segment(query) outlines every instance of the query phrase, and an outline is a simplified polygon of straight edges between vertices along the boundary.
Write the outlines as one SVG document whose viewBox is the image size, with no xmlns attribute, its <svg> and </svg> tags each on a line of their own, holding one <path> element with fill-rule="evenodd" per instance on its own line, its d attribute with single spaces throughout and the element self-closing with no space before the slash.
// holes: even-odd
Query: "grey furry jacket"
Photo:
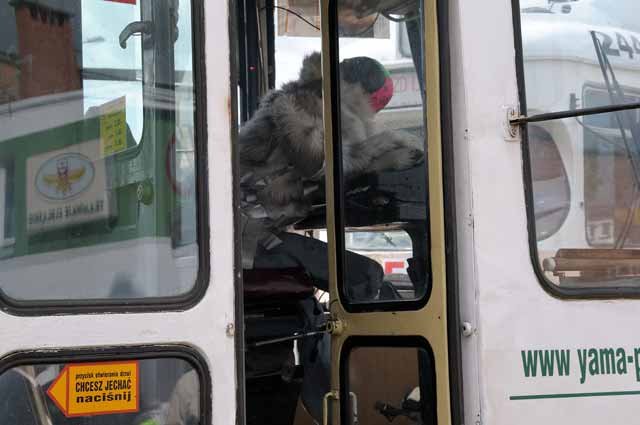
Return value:
<svg viewBox="0 0 640 425">
<path fill-rule="evenodd" d="M 250 267 L 258 242 L 268 246 L 272 237 L 287 226 L 307 216 L 311 208 L 308 195 L 324 178 L 324 143 L 321 58 L 318 52 L 305 57 L 298 79 L 266 94 L 254 116 L 240 129 L 239 138 L 241 209 L 243 220 L 243 266 Z M 409 168 L 423 160 L 422 142 L 410 133 L 377 129 L 374 120 L 375 114 L 369 102 L 369 95 L 358 82 L 348 82 L 342 79 L 340 83 L 343 171 L 346 180 L 357 175 L 388 170 Z"/>
</svg>

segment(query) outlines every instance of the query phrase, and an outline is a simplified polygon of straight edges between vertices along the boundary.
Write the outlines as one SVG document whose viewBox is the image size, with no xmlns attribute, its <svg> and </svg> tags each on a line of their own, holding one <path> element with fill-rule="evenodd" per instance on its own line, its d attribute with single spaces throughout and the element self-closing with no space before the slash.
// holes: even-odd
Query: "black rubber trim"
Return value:
<svg viewBox="0 0 640 425">
<path fill-rule="evenodd" d="M 256 111 L 258 107 L 261 94 L 260 91 L 260 73 L 262 70 L 260 67 L 260 44 L 258 30 L 258 16 L 257 0 L 238 0 L 239 9 L 236 9 L 243 14 L 239 15 L 241 23 L 242 31 L 238 33 L 242 37 L 240 47 L 240 51 L 243 56 L 243 61 L 239 70 L 241 74 L 241 85 L 243 92 L 241 100 L 242 116 L 242 122 L 250 119 Z"/>
<path fill-rule="evenodd" d="M 231 79 L 230 84 L 230 132 L 232 164 L 234 224 L 234 298 L 235 331 L 236 391 L 236 425 L 245 425 L 246 398 L 245 375 L 244 296 L 242 274 L 242 254 L 240 249 L 242 242 L 240 210 L 240 192 L 239 188 L 240 176 L 238 141 L 238 103 L 237 86 L 240 76 L 240 66 L 243 62 L 242 55 L 238 56 L 241 34 L 240 30 L 244 29 L 244 24 L 240 25 L 241 16 L 237 12 L 239 8 L 238 4 L 244 0 L 229 0 L 229 27 Z"/>
<path fill-rule="evenodd" d="M 439 0 L 437 4 L 439 36 L 440 64 L 440 83 L 442 146 L 445 240 L 447 311 L 447 323 L 449 366 L 449 381 L 452 424 L 464 424 L 464 404 L 461 337 L 460 294 L 458 268 L 455 175 L 455 159 L 452 120 L 451 89 L 451 77 L 449 10 L 449 0 Z"/>
<path fill-rule="evenodd" d="M 265 0 L 267 43 L 267 59 L 266 63 L 268 80 L 268 89 L 274 89 L 276 82 L 276 71 L 277 73 L 275 58 L 275 17 L 274 0 Z"/>
<path fill-rule="evenodd" d="M 537 243 L 536 236 L 532 179 L 527 123 L 520 124 L 522 144 L 524 186 L 530 259 L 534 272 L 541 286 L 547 293 L 556 298 L 568 300 L 609 299 L 627 298 L 640 299 L 640 288 L 620 287 L 574 288 L 561 287 L 549 281 L 545 276 L 537 255 Z M 516 58 L 516 69 L 521 112 L 525 115 L 527 111 L 522 37 L 521 33 L 520 4 L 519 0 L 512 0 L 513 18 Z M 628 104 L 626 105 L 617 105 L 599 108 L 589 108 L 573 111 L 568 115 L 564 116 L 565 112 L 549 114 L 541 114 L 537 116 L 545 118 L 533 121 L 529 118 L 529 122 L 543 122 L 555 119 L 566 118 L 631 109 L 639 109 L 640 104 Z"/>
<path fill-rule="evenodd" d="M 249 115 L 247 106 L 245 99 L 247 96 L 247 74 L 243 71 L 247 69 L 246 62 L 246 31 L 244 19 L 244 0 L 235 0 L 233 4 L 235 8 L 234 10 L 236 14 L 235 25 L 237 25 L 237 49 L 236 51 L 238 67 L 238 77 L 237 82 L 240 93 L 240 119 L 243 123 L 249 119 Z"/>
<path fill-rule="evenodd" d="M 344 196 L 342 188 L 344 187 L 344 179 L 342 165 L 341 115 L 340 102 L 340 80 L 339 61 L 338 16 L 337 9 L 339 0 L 329 0 L 328 11 L 329 16 L 328 23 L 328 33 L 330 49 L 330 71 L 329 76 L 331 96 L 331 106 L 333 153 L 331 164 L 333 175 L 333 183 L 332 192 L 334 207 L 335 246 L 336 260 L 336 272 L 340 301 L 348 312 L 352 306 L 343 294 L 344 283 L 345 249 L 344 230 L 345 226 L 344 207 Z"/>
<path fill-rule="evenodd" d="M 395 337 L 389 336 L 351 336 L 345 342 L 340 353 L 340 424 L 346 424 L 350 423 L 347 417 L 349 399 L 344 395 L 349 394 L 348 378 L 349 366 L 349 358 L 352 351 L 357 348 L 415 348 L 424 352 L 428 359 L 426 364 L 420 360 L 420 369 L 424 367 L 431 368 L 430 373 L 420 370 L 419 383 L 421 396 L 430 401 L 429 406 L 437 406 L 437 393 L 436 389 L 437 369 L 432 349 L 428 341 L 420 336 Z M 425 408 L 429 405 L 424 403 L 423 416 L 425 425 L 437 425 L 437 413 L 435 409 L 429 410 Z M 389 400 L 389 402 L 396 403 L 401 400 Z M 371 373 L 376 374 L 374 369 Z"/>
<path fill-rule="evenodd" d="M 196 217 L 198 229 L 197 239 L 199 256 L 197 277 L 193 288 L 185 294 L 171 297 L 152 297 L 137 299 L 55 300 L 22 301 L 10 298 L 0 288 L 0 310 L 18 316 L 38 316 L 68 314 L 107 313 L 115 312 L 124 313 L 166 311 L 184 311 L 196 305 L 203 297 L 207 289 L 210 275 L 209 216 L 207 140 L 206 97 L 204 0 L 192 0 L 192 27 L 195 106 L 196 189 L 197 201 Z"/>
<path fill-rule="evenodd" d="M 527 111 L 526 96 L 524 73 L 523 45 L 522 38 L 520 8 L 520 4 L 519 0 L 512 0 L 512 14 L 514 38 L 515 50 L 515 59 L 517 82 L 519 101 L 520 113 L 526 115 Z"/>
<path fill-rule="evenodd" d="M 186 361 L 192 366 L 198 375 L 201 390 L 199 396 L 201 409 L 200 414 L 200 424 L 212 424 L 212 388 L 211 375 L 206 362 L 196 350 L 186 345 L 165 344 L 163 345 L 148 345 L 117 347 L 113 346 L 94 348 L 62 349 L 54 349 L 14 352 L 0 359 L 0 375 L 15 367 L 26 365 L 37 365 L 75 363 L 94 362 L 120 360 L 141 360 L 174 358 Z"/>
</svg>

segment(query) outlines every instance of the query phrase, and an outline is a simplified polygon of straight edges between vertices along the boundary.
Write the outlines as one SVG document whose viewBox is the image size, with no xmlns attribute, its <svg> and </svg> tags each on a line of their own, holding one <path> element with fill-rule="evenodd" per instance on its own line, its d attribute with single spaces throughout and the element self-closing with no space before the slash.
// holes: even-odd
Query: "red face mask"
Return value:
<svg viewBox="0 0 640 425">
<path fill-rule="evenodd" d="M 376 91 L 371 94 L 370 99 L 370 103 L 373 109 L 376 113 L 382 109 L 388 104 L 391 99 L 393 95 L 394 90 L 393 81 L 387 73 L 383 86 Z"/>
</svg>

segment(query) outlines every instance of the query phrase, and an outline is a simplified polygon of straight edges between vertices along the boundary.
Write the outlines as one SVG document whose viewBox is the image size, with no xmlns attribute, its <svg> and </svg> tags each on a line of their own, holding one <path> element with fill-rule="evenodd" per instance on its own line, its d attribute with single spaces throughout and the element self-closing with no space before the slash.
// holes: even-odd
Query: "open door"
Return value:
<svg viewBox="0 0 640 425">
<path fill-rule="evenodd" d="M 255 8 L 264 21 L 277 12 L 274 62 L 252 68 L 248 59 L 244 73 L 276 71 L 276 86 L 260 99 L 258 110 L 240 127 L 237 142 L 243 279 L 246 424 L 309 425 L 316 423 L 347 424 L 450 424 L 447 299 L 445 264 L 444 203 L 441 149 L 439 24 L 442 19 L 435 0 L 291 0 L 285 4 L 243 2 L 250 15 Z M 240 23 L 251 33 L 250 20 L 240 17 Z"/>
<path fill-rule="evenodd" d="M 331 357 L 331 390 L 324 398 L 324 423 L 357 424 L 430 424 L 449 425 L 451 421 L 448 346 L 441 118 L 438 3 L 434 0 L 397 1 L 370 1 L 333 0 L 322 3 L 323 61 L 323 94 L 325 123 L 327 228 L 329 246 Z M 374 75 L 381 62 L 385 64 L 380 82 L 371 85 L 369 102 L 373 111 L 368 120 L 357 121 L 360 90 L 369 91 L 370 77 L 362 84 L 362 74 Z M 383 31 L 401 31 L 404 45 L 393 58 L 389 56 Z M 382 272 L 362 267 L 354 252 L 383 264 Z M 401 240 L 407 240 L 408 249 L 402 259 L 393 254 L 401 250 Z M 368 168 L 364 173 L 359 168 L 365 161 Z M 353 87 L 356 78 L 362 87 Z M 364 176 L 354 181 L 353 174 Z M 380 249 L 380 241 L 387 245 Z"/>
</svg>

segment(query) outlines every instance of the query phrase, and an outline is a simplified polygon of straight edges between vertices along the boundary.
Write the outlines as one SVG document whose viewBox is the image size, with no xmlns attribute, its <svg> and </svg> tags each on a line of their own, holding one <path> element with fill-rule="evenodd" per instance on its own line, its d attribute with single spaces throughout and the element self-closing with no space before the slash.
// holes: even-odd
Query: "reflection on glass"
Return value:
<svg viewBox="0 0 640 425">
<path fill-rule="evenodd" d="M 400 11 L 389 11 L 374 1 L 366 2 L 356 11 L 350 1 L 337 3 L 339 32 L 342 166 L 345 186 L 344 203 L 346 248 L 343 293 L 349 303 L 365 304 L 420 299 L 426 294 L 429 279 L 428 248 L 427 178 L 425 156 L 423 77 L 416 65 L 422 63 L 422 9 L 420 1 L 407 2 Z M 405 40 L 400 49 L 397 40 Z M 391 14 L 397 16 L 392 20 L 387 18 Z"/>
<path fill-rule="evenodd" d="M 82 32 L 83 101 L 85 113 L 92 108 L 97 108 L 125 94 L 126 98 L 125 114 L 129 128 L 135 141 L 140 142 L 142 135 L 142 113 L 143 109 L 142 88 L 142 46 L 140 36 L 128 41 L 126 50 L 122 49 L 119 43 L 119 34 L 128 23 L 141 20 L 140 2 L 124 7 L 115 8 L 107 2 L 93 2 L 82 7 Z M 107 15 L 111 19 L 103 19 Z"/>
<path fill-rule="evenodd" d="M 570 195 L 569 184 L 565 168 L 560 154 L 551 134 L 539 126 L 530 126 L 528 132 L 528 142 L 532 173 L 536 234 L 537 240 L 543 240 L 557 232 L 569 213 L 570 205 Z"/>
<path fill-rule="evenodd" d="M 387 425 L 390 423 L 404 425 L 420 425 L 433 423 L 435 417 L 434 380 L 434 371 L 429 357 L 423 349 L 404 347 L 359 347 L 352 350 L 348 356 L 345 397 L 348 393 L 348 399 L 342 401 L 346 408 L 347 424 Z"/>
<path fill-rule="evenodd" d="M 190 1 L 155 2 L 148 8 L 141 2 L 0 2 L 0 192 L 0 292 L 15 300 L 117 299 L 179 296 L 193 288 L 198 266 L 196 238 L 194 123 L 194 99 Z"/>
<path fill-rule="evenodd" d="M 640 137 L 626 125 L 619 125 L 625 121 L 637 127 L 637 110 L 629 112 L 602 114 L 546 122 L 529 127 L 529 139 L 536 230 L 538 234 L 537 255 L 548 280 L 563 287 L 577 288 L 638 286 L 640 282 L 640 219 L 640 185 L 634 165 L 640 154 Z"/>
<path fill-rule="evenodd" d="M 405 231 L 398 231 L 394 230 L 388 231 L 380 230 L 382 231 L 362 232 L 351 232 L 347 233 L 345 242 L 346 248 L 352 250 L 375 251 L 410 251 L 412 247 L 411 239 Z"/>
<path fill-rule="evenodd" d="M 81 363 L 24 365 L 7 370 L 0 377 L 0 423 L 27 425 L 91 425 L 150 424 L 179 425 L 200 423 L 200 381 L 197 373 L 191 364 L 184 360 L 173 358 L 159 358 L 159 359 L 131 360 L 85 364 Z"/>
<path fill-rule="evenodd" d="M 594 0 L 569 2 L 559 1 L 521 0 L 521 15 L 525 81 L 529 114 L 544 112 L 562 111 L 589 107 L 583 95 L 583 88 L 592 84 L 605 85 L 603 74 L 608 73 L 610 86 L 639 87 L 640 69 L 640 22 L 637 18 L 638 5 L 636 0 Z M 633 100 L 618 93 L 603 99 L 605 105 L 627 103 Z"/>
</svg>

